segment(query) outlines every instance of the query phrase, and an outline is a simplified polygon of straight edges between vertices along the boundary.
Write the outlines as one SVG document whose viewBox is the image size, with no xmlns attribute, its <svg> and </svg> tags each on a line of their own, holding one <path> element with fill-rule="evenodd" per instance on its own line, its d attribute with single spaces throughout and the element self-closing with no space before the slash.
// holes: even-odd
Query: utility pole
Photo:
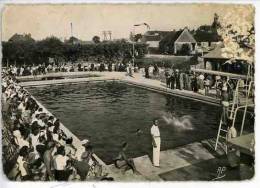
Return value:
<svg viewBox="0 0 260 188">
<path fill-rule="evenodd" d="M 111 42 L 112 38 L 112 32 L 111 31 L 107 31 L 107 32 L 109 36 L 109 39 Z"/>
<path fill-rule="evenodd" d="M 71 37 L 73 37 L 73 26 L 72 22 L 70 23 L 71 29 Z"/>
<path fill-rule="evenodd" d="M 132 45 L 133 43 L 132 48 L 133 52 L 132 57 L 133 66 L 135 66 L 135 25 L 133 28 L 133 41 Z"/>
<path fill-rule="evenodd" d="M 105 31 L 101 32 L 103 33 L 103 40 L 106 41 L 107 39 L 107 32 Z"/>
<path fill-rule="evenodd" d="M 103 36 L 103 40 L 105 41 L 110 40 L 111 42 L 112 38 L 112 31 L 108 30 L 110 31 L 104 31 L 102 32 Z"/>
<path fill-rule="evenodd" d="M 134 66 L 135 60 L 135 27 L 144 26 L 142 25 L 146 26 L 147 30 L 150 30 L 150 26 L 146 23 L 141 23 L 143 24 L 137 24 L 133 25 L 133 44 L 132 42 L 133 46 L 132 44 L 133 55 L 132 58 L 133 64 Z"/>
</svg>

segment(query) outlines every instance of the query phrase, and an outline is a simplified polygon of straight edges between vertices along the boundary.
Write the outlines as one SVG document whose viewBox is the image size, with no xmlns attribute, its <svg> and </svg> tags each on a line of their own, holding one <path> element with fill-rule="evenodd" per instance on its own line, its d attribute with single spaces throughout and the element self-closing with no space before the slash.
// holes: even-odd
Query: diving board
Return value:
<svg viewBox="0 0 260 188">
<path fill-rule="evenodd" d="M 201 73 L 205 73 L 213 75 L 222 76 L 224 76 L 232 78 L 243 79 L 247 79 L 247 76 L 246 75 L 236 74 L 225 72 L 217 71 L 202 69 L 193 68 L 192 66 L 191 71 Z"/>
</svg>

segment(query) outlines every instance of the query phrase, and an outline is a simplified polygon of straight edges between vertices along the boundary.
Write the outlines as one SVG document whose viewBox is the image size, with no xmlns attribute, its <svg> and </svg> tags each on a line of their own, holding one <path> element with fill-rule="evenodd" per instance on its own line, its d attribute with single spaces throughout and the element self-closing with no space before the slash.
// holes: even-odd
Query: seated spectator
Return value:
<svg viewBox="0 0 260 188">
<path fill-rule="evenodd" d="M 8 76 L 5 80 L 4 90 L 8 107 L 6 110 L 6 117 L 13 119 L 9 128 L 13 136 L 11 140 L 18 148 L 21 152 L 17 161 L 20 171 L 22 171 L 22 180 L 53 180 L 55 175 L 55 180 L 68 180 L 69 176 L 72 180 L 78 179 L 85 180 L 89 171 L 93 173 L 94 177 L 97 174 L 95 170 L 99 166 L 93 155 L 92 149 L 87 140 L 85 147 L 76 149 L 73 144 L 73 139 L 67 137 L 60 127 L 60 122 L 41 108 L 35 99 L 31 97 L 29 93 L 23 88 L 17 85 L 17 79 Z M 73 159 L 75 163 L 71 164 L 69 158 Z M 51 172 L 54 166 L 55 173 Z M 74 159 L 81 159 L 78 162 Z M 57 154 L 53 157 L 56 150 Z M 64 145 L 64 148 L 59 146 Z M 78 176 L 76 172 L 80 174 Z"/>
<path fill-rule="evenodd" d="M 82 145 L 84 146 L 84 151 L 81 156 L 81 160 L 86 162 L 90 165 L 94 164 L 93 163 L 92 156 L 93 152 L 92 147 L 89 142 L 89 141 L 85 139 L 85 140 L 82 141 Z"/>
<path fill-rule="evenodd" d="M 50 132 L 53 133 L 54 127 L 53 122 L 52 124 L 49 120 L 47 123 L 47 127 Z"/>
<path fill-rule="evenodd" d="M 116 159 L 115 162 L 115 166 L 118 168 L 124 168 L 125 171 L 129 170 L 127 169 L 132 169 L 133 173 L 136 173 L 136 170 L 133 160 L 128 158 L 125 153 L 128 145 L 126 142 L 122 145 L 122 148 L 120 152 L 119 151 L 119 155 Z"/>
<path fill-rule="evenodd" d="M 65 151 L 66 156 L 68 156 L 74 158 L 75 158 L 76 152 L 77 150 L 72 143 L 73 143 L 73 138 L 71 138 L 73 137 L 69 138 L 66 140 Z"/>
<path fill-rule="evenodd" d="M 36 150 L 38 153 L 40 158 L 43 160 L 44 156 L 44 154 L 47 149 L 46 142 L 47 144 L 46 140 L 45 135 L 41 135 L 41 132 L 40 135 L 38 139 L 39 142 L 38 142 L 36 146 Z"/>
<path fill-rule="evenodd" d="M 60 127 L 60 123 L 59 119 L 56 119 L 53 124 L 54 128 L 53 127 L 53 132 L 57 132 L 55 133 L 59 134 L 61 133 Z"/>
<path fill-rule="evenodd" d="M 22 101 L 19 105 L 17 109 L 22 113 L 24 112 L 26 107 L 25 102 Z"/>
<path fill-rule="evenodd" d="M 75 160 L 73 161 L 73 165 L 75 168 L 77 173 L 80 177 L 81 182 L 82 181 L 86 180 L 87 176 L 89 172 L 90 166 L 86 161 L 81 161 Z"/>
<path fill-rule="evenodd" d="M 44 175 L 46 172 L 46 168 L 42 160 L 39 157 L 39 159 L 34 162 L 34 163 L 30 165 L 32 176 L 33 174 L 33 180 L 35 180 L 44 181 L 45 179 Z"/>
<path fill-rule="evenodd" d="M 24 146 L 20 148 L 19 155 L 17 159 L 18 168 L 21 175 L 21 180 L 23 181 L 30 180 L 31 178 L 28 165 L 28 158 L 29 150 L 28 146 Z"/>
<path fill-rule="evenodd" d="M 45 176 L 46 180 L 52 180 L 54 179 L 54 175 L 52 171 L 52 166 L 53 156 L 52 154 L 55 148 L 55 146 L 54 142 L 48 142 L 46 149 L 45 153 L 44 151 L 43 159 L 46 169 L 46 174 Z"/>
<path fill-rule="evenodd" d="M 29 142 L 22 136 L 20 131 L 18 131 L 20 132 L 16 131 L 14 137 L 15 135 L 15 142 L 19 148 L 20 149 L 25 146 L 27 146 L 29 148 L 30 146 Z"/>
<path fill-rule="evenodd" d="M 21 116 L 24 123 L 25 124 L 30 124 L 31 122 L 31 111 L 29 107 L 29 105 L 26 105 L 25 109 L 22 113 Z"/>
<path fill-rule="evenodd" d="M 54 117 L 52 116 L 51 116 L 48 118 L 48 122 L 52 123 L 53 125 L 54 121 Z"/>
</svg>

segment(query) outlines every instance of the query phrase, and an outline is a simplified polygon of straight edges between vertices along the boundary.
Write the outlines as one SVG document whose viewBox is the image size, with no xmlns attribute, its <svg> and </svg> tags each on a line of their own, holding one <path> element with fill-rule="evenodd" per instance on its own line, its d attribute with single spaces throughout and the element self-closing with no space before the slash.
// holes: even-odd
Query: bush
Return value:
<svg viewBox="0 0 260 188">
<path fill-rule="evenodd" d="M 157 64 L 158 67 L 172 68 L 177 69 L 184 70 L 188 70 L 190 69 L 190 65 L 193 65 L 199 63 L 197 62 L 197 58 L 196 56 L 192 57 L 185 57 L 171 56 L 158 58 L 156 57 L 149 57 L 138 59 L 135 60 L 136 65 L 140 68 L 143 68 L 148 65 L 153 65 Z"/>
<path fill-rule="evenodd" d="M 15 64 L 15 62 L 21 65 L 24 63 L 28 65 L 29 64 L 37 64 L 48 63 L 48 57 L 54 58 L 56 64 L 62 60 L 68 61 L 75 62 L 82 59 L 90 59 L 92 58 L 98 61 L 109 62 L 118 61 L 123 62 L 127 62 L 131 60 L 133 52 L 133 48 L 132 44 L 124 40 L 116 41 L 106 41 L 102 42 L 85 44 L 83 43 L 71 43 L 66 41 L 64 42 L 57 38 L 52 36 L 42 40 L 38 41 L 31 40 L 15 41 L 11 41 L 3 42 L 3 63 Z M 147 52 L 147 44 L 141 43 L 135 43 L 135 58 L 143 58 Z"/>
</svg>

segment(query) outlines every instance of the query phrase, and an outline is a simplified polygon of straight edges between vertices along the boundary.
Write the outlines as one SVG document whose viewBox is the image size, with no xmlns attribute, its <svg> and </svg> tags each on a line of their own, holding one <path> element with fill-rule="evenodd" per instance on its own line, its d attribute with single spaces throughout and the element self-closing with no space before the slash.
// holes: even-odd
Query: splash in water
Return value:
<svg viewBox="0 0 260 188">
<path fill-rule="evenodd" d="M 179 117 L 173 114 L 166 114 L 168 115 L 163 115 L 162 118 L 165 122 L 168 125 L 172 126 L 176 128 L 178 128 L 178 130 L 193 130 L 193 126 L 191 122 L 192 116 L 188 115 L 186 115 Z"/>
</svg>

